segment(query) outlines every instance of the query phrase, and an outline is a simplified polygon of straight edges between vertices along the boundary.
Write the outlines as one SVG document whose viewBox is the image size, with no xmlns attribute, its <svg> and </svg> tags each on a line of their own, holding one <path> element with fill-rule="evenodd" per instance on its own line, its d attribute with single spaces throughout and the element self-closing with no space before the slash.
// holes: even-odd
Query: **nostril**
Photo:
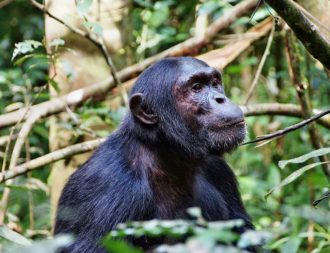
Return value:
<svg viewBox="0 0 330 253">
<path fill-rule="evenodd" d="M 225 102 L 225 97 L 221 96 L 215 96 L 215 99 L 217 103 L 222 104 Z"/>
</svg>

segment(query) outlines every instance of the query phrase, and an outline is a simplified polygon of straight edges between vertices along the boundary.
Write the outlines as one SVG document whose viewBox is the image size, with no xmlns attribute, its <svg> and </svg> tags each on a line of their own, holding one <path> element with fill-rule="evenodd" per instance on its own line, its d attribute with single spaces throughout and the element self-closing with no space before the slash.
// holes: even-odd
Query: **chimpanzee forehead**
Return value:
<svg viewBox="0 0 330 253">
<path fill-rule="evenodd" d="M 186 82 L 191 79 L 195 77 L 206 76 L 212 77 L 215 76 L 220 76 L 220 75 L 219 71 L 214 68 L 202 63 L 195 61 L 189 61 L 191 62 L 183 63 L 181 64 L 179 70 L 179 77 L 178 79 L 179 83 Z"/>
</svg>

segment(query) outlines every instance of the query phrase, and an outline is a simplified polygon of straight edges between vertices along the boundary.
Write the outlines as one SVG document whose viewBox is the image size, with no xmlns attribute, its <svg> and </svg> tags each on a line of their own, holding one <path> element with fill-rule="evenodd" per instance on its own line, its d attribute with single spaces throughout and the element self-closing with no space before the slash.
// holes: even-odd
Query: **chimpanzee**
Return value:
<svg viewBox="0 0 330 253">
<path fill-rule="evenodd" d="M 242 142 L 246 133 L 245 124 L 242 111 L 225 96 L 220 73 L 202 61 L 189 57 L 171 57 L 157 62 L 142 73 L 137 80 L 131 92 L 129 103 L 129 111 L 119 128 L 99 147 L 88 161 L 71 176 L 63 191 L 59 204 L 55 229 L 55 233 L 73 233 L 76 237 L 75 242 L 61 252 L 79 253 L 77 252 L 100 253 L 106 252 L 99 244 L 99 240 L 120 223 L 137 220 L 186 218 L 186 208 L 197 206 L 201 208 L 203 216 L 209 221 L 235 219 L 244 219 L 246 229 L 253 227 L 242 203 L 234 174 L 223 158 L 224 153 L 232 150 Z M 147 249 L 150 245 L 135 243 Z"/>
</svg>

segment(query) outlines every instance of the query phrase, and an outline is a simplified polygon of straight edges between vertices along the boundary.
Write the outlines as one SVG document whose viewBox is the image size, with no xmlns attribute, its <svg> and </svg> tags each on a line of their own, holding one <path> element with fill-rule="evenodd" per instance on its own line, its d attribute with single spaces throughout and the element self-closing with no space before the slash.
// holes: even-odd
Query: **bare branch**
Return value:
<svg viewBox="0 0 330 253">
<path fill-rule="evenodd" d="M 17 166 L 11 170 L 0 173 L 0 184 L 15 177 L 42 166 L 52 163 L 70 156 L 78 154 L 87 152 L 93 150 L 106 140 L 105 138 L 89 141 L 88 141 L 70 146 L 50 153 L 45 155 L 29 161 L 23 164 Z"/>
<path fill-rule="evenodd" d="M 265 0 L 286 22 L 294 32 L 298 39 L 303 43 L 305 47 L 310 53 L 313 56 L 321 62 L 326 68 L 330 69 L 330 44 L 327 40 L 318 30 L 316 26 L 309 21 L 303 13 L 298 10 L 296 6 L 292 2 L 292 0 Z"/>
<path fill-rule="evenodd" d="M 275 31 L 275 24 L 273 20 L 273 23 L 270 35 L 269 36 L 265 50 L 262 56 L 261 60 L 259 64 L 255 75 L 249 90 L 244 104 L 246 105 L 251 97 L 254 90 L 256 86 L 262 70 L 265 63 L 268 55 L 269 55 L 270 48 L 272 43 Z"/>
<path fill-rule="evenodd" d="M 0 146 L 3 146 L 9 142 L 7 141 L 11 141 L 17 138 L 17 134 L 12 134 L 14 135 L 9 136 L 11 135 L 5 136 L 0 136 Z"/>
<path fill-rule="evenodd" d="M 19 133 L 12 153 L 9 168 L 9 170 L 12 170 L 16 165 L 21 152 L 21 150 L 24 144 L 26 139 L 32 128 L 35 122 L 41 118 L 46 114 L 46 110 L 41 110 L 38 112 L 30 115 L 30 116 L 23 125 L 22 128 Z"/>
<path fill-rule="evenodd" d="M 301 111 L 301 107 L 293 104 L 270 103 L 264 103 L 266 104 L 258 104 L 243 106 L 241 106 L 241 108 L 244 113 L 245 117 L 253 116 L 268 115 L 276 115 L 287 116 L 303 118 L 302 112 Z M 318 123 L 323 126 L 330 129 L 330 115 L 327 115 L 317 120 Z M 316 115 L 322 111 L 318 109 L 314 109 L 312 114 Z"/>
<path fill-rule="evenodd" d="M 294 131 L 307 125 L 314 121 L 315 121 L 328 114 L 330 114 L 330 109 L 327 110 L 322 112 L 308 119 L 296 124 L 286 128 L 264 136 L 258 137 L 254 140 L 243 143 L 243 145 L 259 142 L 272 139 L 277 138 L 286 134 L 290 132 Z"/>
</svg>

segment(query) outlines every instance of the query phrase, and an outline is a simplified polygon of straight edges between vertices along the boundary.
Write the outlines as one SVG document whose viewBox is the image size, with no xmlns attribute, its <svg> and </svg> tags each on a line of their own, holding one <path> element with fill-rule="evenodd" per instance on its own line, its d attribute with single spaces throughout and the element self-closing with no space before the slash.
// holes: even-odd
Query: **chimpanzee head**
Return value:
<svg viewBox="0 0 330 253">
<path fill-rule="evenodd" d="M 130 114 L 128 118 L 131 123 L 131 130 L 135 132 L 140 139 L 150 143 L 161 145 L 167 142 L 172 148 L 182 149 L 191 156 L 213 153 L 220 154 L 230 151 L 243 141 L 246 132 L 243 114 L 239 107 L 231 102 L 224 93 L 221 76 L 219 72 L 202 61 L 189 57 L 182 57 L 178 58 L 168 58 L 160 61 L 150 67 L 141 74 L 133 87 L 130 98 Z"/>
</svg>

